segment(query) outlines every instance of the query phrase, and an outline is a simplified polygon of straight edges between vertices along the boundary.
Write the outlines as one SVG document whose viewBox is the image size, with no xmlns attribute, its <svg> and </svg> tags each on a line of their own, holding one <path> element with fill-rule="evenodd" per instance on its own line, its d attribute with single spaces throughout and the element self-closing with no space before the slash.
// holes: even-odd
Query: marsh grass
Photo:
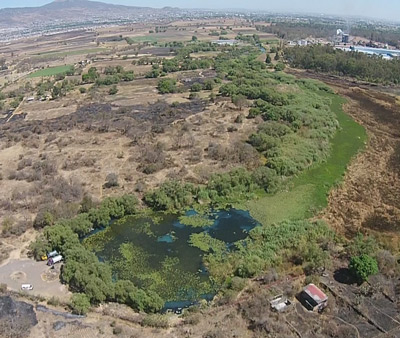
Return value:
<svg viewBox="0 0 400 338">
<path fill-rule="evenodd" d="M 288 183 L 287 188 L 274 195 L 260 194 L 258 199 L 251 200 L 240 205 L 236 206 L 250 211 L 251 215 L 263 225 L 269 225 L 280 222 L 284 220 L 295 220 L 304 219 L 310 217 L 322 209 L 327 205 L 329 193 L 332 187 L 337 186 L 343 178 L 347 167 L 351 160 L 364 146 L 367 139 L 366 130 L 343 111 L 342 104 L 346 101 L 338 95 L 330 94 L 321 94 L 331 99 L 331 108 L 335 113 L 340 127 L 334 136 L 331 141 L 331 151 L 325 162 L 321 164 L 316 164 L 293 179 Z"/>
</svg>

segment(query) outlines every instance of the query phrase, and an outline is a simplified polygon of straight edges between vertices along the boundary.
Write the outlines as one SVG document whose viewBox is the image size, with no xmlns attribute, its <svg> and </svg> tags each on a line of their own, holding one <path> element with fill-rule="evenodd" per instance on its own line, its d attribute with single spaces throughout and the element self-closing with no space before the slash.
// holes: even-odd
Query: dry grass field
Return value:
<svg viewBox="0 0 400 338">
<path fill-rule="evenodd" d="M 134 192 L 140 196 L 145 189 L 155 187 L 168 178 L 177 178 L 198 183 L 206 182 L 211 172 L 227 171 L 238 165 L 252 166 L 258 159 L 257 154 L 249 153 L 248 161 L 242 163 L 233 154 L 243 147 L 243 141 L 257 128 L 258 120 L 244 120 L 240 123 L 234 122 L 239 115 L 247 116 L 248 108 L 239 111 L 230 101 L 209 102 L 210 91 L 201 92 L 197 100 L 189 100 L 189 92 L 160 95 L 156 89 L 158 80 L 143 77 L 152 69 L 152 65 L 139 63 L 144 58 L 174 57 L 173 50 L 158 47 L 162 43 L 176 41 L 190 41 L 194 35 L 202 42 L 217 39 L 209 33 L 224 27 L 233 28 L 226 37 L 232 38 L 240 31 L 256 32 L 243 20 L 215 20 L 208 22 L 177 22 L 168 24 L 160 33 L 148 33 L 157 29 L 154 24 L 137 24 L 35 37 L 0 46 L 0 57 L 5 59 L 9 69 L 0 76 L 0 82 L 4 84 L 2 92 L 6 96 L 5 105 L 12 105 L 18 96 L 23 97 L 13 113 L 4 112 L 4 119 L 0 119 L 3 130 L 0 139 L 0 222 L 9 224 L 2 239 L 3 245 L 18 250 L 12 239 L 31 227 L 37 213 L 46 208 L 53 208 L 63 201 L 73 209 L 85 193 L 98 200 L 107 196 Z M 109 85 L 92 88 L 92 84 L 80 84 L 82 75 L 95 66 L 99 73 L 116 66 L 122 66 L 125 71 L 134 71 L 135 81 L 118 83 L 116 95 L 109 95 Z M 75 86 L 65 94 L 49 101 L 50 91 L 38 96 L 38 88 L 49 81 L 59 86 L 64 82 L 63 77 L 50 76 L 52 67 L 63 67 L 68 64 L 75 67 L 75 75 L 66 77 Z M 205 75 L 200 71 L 188 71 L 168 75 L 182 82 L 186 77 L 198 81 L 214 74 Z M 108 189 L 102 188 L 109 173 L 118 175 L 119 187 Z M 223 160 L 209 156 L 209 146 L 226 153 Z M 215 52 L 193 55 L 198 58 L 216 56 Z M 32 77 L 28 75 L 38 71 L 44 76 Z M 125 38 L 134 40 L 129 45 Z M 233 145 L 232 155 L 227 150 Z"/>
</svg>

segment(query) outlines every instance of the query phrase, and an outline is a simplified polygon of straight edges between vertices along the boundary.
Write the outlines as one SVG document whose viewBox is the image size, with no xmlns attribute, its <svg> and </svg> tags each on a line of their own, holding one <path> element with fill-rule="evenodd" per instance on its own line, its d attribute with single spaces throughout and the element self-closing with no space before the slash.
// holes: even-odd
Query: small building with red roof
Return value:
<svg viewBox="0 0 400 338">
<path fill-rule="evenodd" d="M 311 283 L 306 286 L 300 296 L 301 296 L 303 305 L 305 305 L 307 309 L 311 310 L 312 311 L 320 311 L 326 307 L 327 305 L 328 300 L 328 296 L 321 290 L 315 285 Z"/>
</svg>

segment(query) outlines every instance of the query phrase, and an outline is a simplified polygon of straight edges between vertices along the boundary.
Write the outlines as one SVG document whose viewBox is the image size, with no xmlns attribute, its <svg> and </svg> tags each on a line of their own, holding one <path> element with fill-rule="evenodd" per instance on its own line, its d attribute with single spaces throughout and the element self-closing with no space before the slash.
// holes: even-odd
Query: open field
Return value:
<svg viewBox="0 0 400 338">
<path fill-rule="evenodd" d="M 62 57 L 79 55 L 92 54 L 99 52 L 105 51 L 107 49 L 101 48 L 94 48 L 90 49 L 75 50 L 69 51 L 50 51 L 42 52 L 37 54 L 38 57 Z"/>
</svg>

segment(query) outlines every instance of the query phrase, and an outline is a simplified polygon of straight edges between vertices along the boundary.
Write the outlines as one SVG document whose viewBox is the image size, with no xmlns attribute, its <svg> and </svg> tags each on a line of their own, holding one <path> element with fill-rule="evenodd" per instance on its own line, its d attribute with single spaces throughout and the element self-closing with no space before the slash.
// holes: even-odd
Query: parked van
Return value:
<svg viewBox="0 0 400 338">
<path fill-rule="evenodd" d="M 48 266 L 51 266 L 62 261 L 63 259 L 62 255 L 57 255 L 57 256 L 50 258 L 47 263 Z"/>
<path fill-rule="evenodd" d="M 33 285 L 29 284 L 22 284 L 21 287 L 22 290 L 33 290 Z"/>
<path fill-rule="evenodd" d="M 58 255 L 58 253 L 55 249 L 55 251 L 49 252 L 47 255 L 48 258 L 54 257 Z"/>
</svg>

